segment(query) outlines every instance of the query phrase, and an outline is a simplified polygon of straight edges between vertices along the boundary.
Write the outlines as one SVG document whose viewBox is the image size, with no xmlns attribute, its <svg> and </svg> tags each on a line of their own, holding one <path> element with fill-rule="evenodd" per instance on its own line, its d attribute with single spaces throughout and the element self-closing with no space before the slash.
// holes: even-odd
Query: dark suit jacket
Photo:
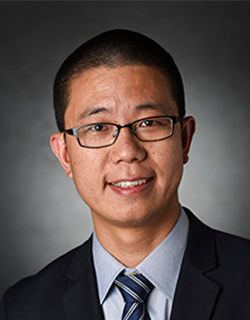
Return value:
<svg viewBox="0 0 250 320">
<path fill-rule="evenodd" d="M 213 230 L 202 223 L 191 213 L 186 209 L 190 222 L 189 237 L 173 304 L 171 320 L 250 320 L 250 241 L 245 240 Z M 0 315 L 1 320 L 104 320 L 102 309 L 98 302 L 97 287 L 91 252 L 91 239 L 84 244 L 56 260 L 37 274 L 21 281 L 7 291 L 2 300 Z"/>
</svg>

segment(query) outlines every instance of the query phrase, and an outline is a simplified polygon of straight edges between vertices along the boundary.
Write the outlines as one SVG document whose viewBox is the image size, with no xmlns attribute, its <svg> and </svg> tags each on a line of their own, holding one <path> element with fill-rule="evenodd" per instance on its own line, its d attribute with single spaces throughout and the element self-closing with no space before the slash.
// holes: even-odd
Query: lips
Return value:
<svg viewBox="0 0 250 320">
<path fill-rule="evenodd" d="M 122 188 L 132 188 L 139 185 L 146 183 L 148 181 L 145 179 L 138 179 L 140 180 L 128 181 L 121 181 L 117 183 L 110 183 L 111 185 Z"/>
<path fill-rule="evenodd" d="M 116 182 L 110 182 L 109 184 L 112 186 L 121 188 L 126 189 L 133 188 L 140 185 L 145 184 L 150 180 L 153 178 L 145 179 L 147 178 L 141 178 L 143 179 L 129 180 L 124 180 Z"/>
</svg>

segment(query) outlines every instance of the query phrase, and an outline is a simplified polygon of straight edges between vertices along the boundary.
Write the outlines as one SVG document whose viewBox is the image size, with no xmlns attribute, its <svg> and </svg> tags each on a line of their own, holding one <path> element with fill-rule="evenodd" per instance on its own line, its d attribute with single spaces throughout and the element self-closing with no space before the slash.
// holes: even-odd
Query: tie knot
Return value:
<svg viewBox="0 0 250 320">
<path fill-rule="evenodd" d="M 153 288 L 153 285 L 141 274 L 131 274 L 127 276 L 128 275 L 121 274 L 116 278 L 115 283 L 118 287 L 125 301 L 126 302 L 130 302 L 145 303 L 150 292 Z"/>
</svg>

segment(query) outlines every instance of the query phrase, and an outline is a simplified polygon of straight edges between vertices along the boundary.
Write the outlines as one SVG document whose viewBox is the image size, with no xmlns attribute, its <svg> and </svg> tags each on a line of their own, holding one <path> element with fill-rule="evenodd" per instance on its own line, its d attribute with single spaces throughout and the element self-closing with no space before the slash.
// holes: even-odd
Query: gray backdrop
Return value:
<svg viewBox="0 0 250 320">
<path fill-rule="evenodd" d="M 190 163 L 186 166 L 180 192 L 181 202 L 192 209 L 203 221 L 219 229 L 250 238 L 249 193 L 250 181 L 249 157 L 250 131 L 249 93 L 250 67 L 250 5 L 246 2 L 62 2 L 21 2 L 13 3 L 1 2 L 0 7 L 1 60 L 0 85 L 0 95 L 1 183 L 0 238 L 1 253 L 0 293 L 13 282 L 40 269 L 54 258 L 83 242 L 91 234 L 92 226 L 89 210 L 79 197 L 71 180 L 67 178 L 50 150 L 49 137 L 55 129 L 52 107 L 52 85 L 54 76 L 62 60 L 74 49 L 84 41 L 100 32 L 113 28 L 129 28 L 151 36 L 171 52 L 182 72 L 185 84 L 188 114 L 194 115 L 197 120 L 197 131 L 191 153 Z"/>
</svg>

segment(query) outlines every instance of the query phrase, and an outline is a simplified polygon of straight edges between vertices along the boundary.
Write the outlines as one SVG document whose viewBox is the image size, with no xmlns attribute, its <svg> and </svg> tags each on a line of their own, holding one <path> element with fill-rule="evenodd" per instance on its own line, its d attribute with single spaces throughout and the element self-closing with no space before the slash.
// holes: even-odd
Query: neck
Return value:
<svg viewBox="0 0 250 320">
<path fill-rule="evenodd" d="M 134 268 L 144 260 L 165 238 L 170 233 L 177 221 L 179 216 L 179 205 L 176 211 L 170 215 L 166 215 L 167 219 L 156 223 L 152 223 L 142 226 L 123 227 L 121 226 L 111 226 L 104 223 L 100 224 L 94 220 L 95 230 L 97 237 L 104 248 L 121 263 L 126 267 L 130 268 Z"/>
</svg>

